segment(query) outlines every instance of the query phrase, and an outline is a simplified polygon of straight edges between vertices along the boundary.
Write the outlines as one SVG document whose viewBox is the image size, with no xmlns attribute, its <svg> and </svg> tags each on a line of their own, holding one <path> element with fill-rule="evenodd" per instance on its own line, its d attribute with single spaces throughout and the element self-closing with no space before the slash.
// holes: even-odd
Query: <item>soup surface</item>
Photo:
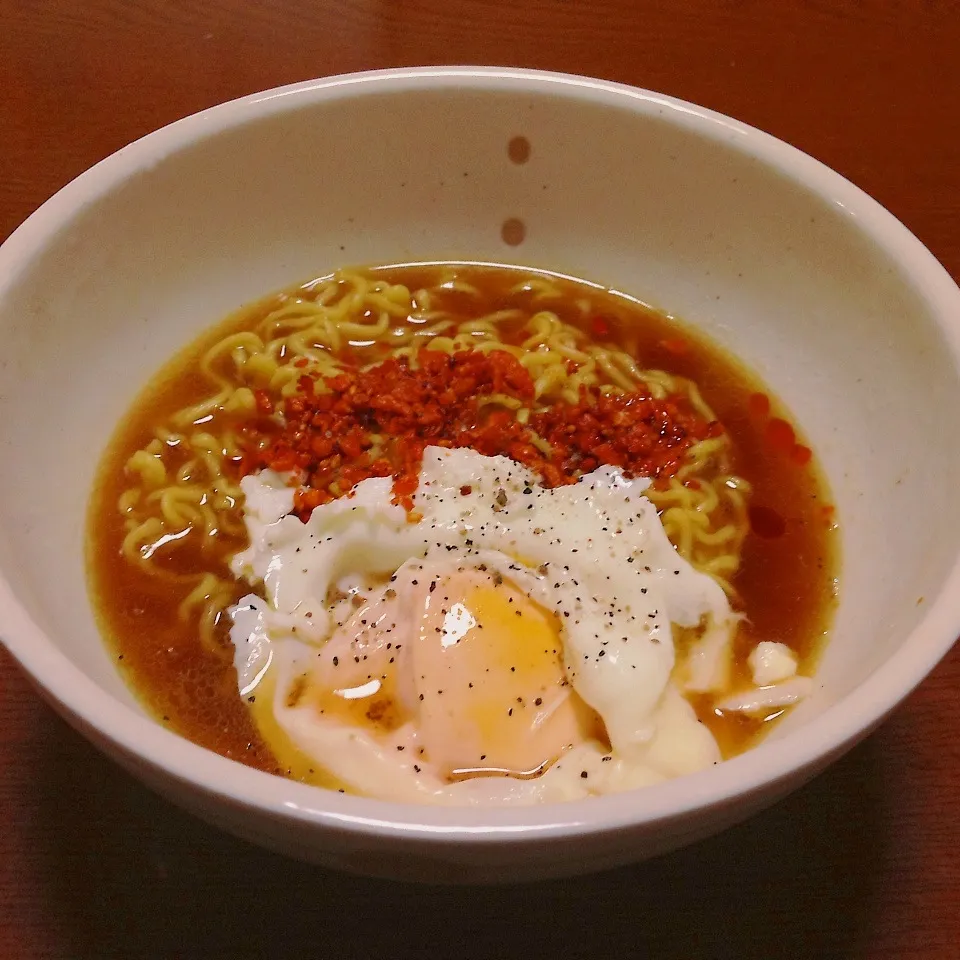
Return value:
<svg viewBox="0 0 960 960">
<path fill-rule="evenodd" d="M 292 513 L 304 521 L 369 477 L 393 476 L 393 500 L 419 518 L 413 494 L 424 446 L 464 447 L 521 461 L 545 487 L 559 489 L 605 464 L 654 480 L 647 493 L 679 555 L 722 587 L 735 619 L 722 684 L 690 682 L 683 652 L 703 639 L 696 630 L 675 627 L 674 681 L 727 758 L 749 747 L 791 701 L 730 709 L 731 695 L 756 685 L 756 644 L 772 642 L 790 648 L 799 676 L 812 676 L 835 604 L 837 565 L 834 511 L 814 457 L 776 398 L 742 365 L 692 329 L 629 298 L 583 282 L 515 267 L 471 264 L 429 264 L 346 271 L 270 296 L 241 310 L 172 359 L 143 390 L 109 443 L 92 498 L 89 519 L 89 578 L 101 629 L 127 680 L 153 713 L 180 734 L 211 750 L 255 767 L 328 787 L 353 789 L 283 730 L 269 708 L 277 679 L 268 672 L 255 692 L 241 696 L 231 634 L 231 608 L 252 591 L 264 595 L 255 577 L 238 578 L 233 558 L 251 545 L 240 478 L 273 469 L 298 488 Z M 389 422 L 406 424 L 403 443 L 384 432 L 385 412 L 371 419 L 369 393 L 396 399 Z M 350 397 L 333 430 L 329 428 L 327 396 Z M 602 718 L 591 714 L 584 722 L 609 750 Z M 383 734 L 384 701 L 363 714 Z M 531 612 L 550 620 L 551 614 L 528 598 Z M 444 354 L 434 366 L 423 349 Z M 469 373 L 474 393 L 458 387 Z M 584 440 L 583 418 L 590 418 L 592 433 Z M 348 588 L 330 602 L 350 602 Z M 426 393 L 421 385 L 428 372 L 434 379 Z M 530 380 L 514 375 L 504 357 Z M 417 409 L 400 410 L 400 396 Z M 438 409 L 439 422 L 423 426 Z"/>
</svg>

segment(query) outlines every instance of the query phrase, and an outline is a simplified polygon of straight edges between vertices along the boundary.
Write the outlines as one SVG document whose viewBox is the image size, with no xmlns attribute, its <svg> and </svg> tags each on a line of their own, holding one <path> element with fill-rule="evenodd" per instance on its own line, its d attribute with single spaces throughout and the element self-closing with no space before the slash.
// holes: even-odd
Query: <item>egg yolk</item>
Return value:
<svg viewBox="0 0 960 960">
<path fill-rule="evenodd" d="M 497 574 L 472 570 L 431 578 L 426 576 L 389 598 L 362 608 L 327 643 L 311 680 L 288 692 L 288 706 L 305 696 L 325 719 L 360 729 L 388 745 L 395 739 L 398 750 L 412 746 L 418 760 L 447 782 L 485 774 L 532 778 L 542 772 L 567 749 L 589 739 L 606 740 L 601 719 L 579 698 L 565 677 L 558 621 Z M 403 742 L 403 733 L 413 730 L 414 741 Z"/>
</svg>

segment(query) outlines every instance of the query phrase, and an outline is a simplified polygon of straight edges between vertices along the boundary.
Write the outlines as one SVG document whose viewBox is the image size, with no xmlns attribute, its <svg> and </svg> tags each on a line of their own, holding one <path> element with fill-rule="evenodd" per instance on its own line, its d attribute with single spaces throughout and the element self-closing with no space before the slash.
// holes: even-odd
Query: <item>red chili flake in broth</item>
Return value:
<svg viewBox="0 0 960 960">
<path fill-rule="evenodd" d="M 610 323 L 602 316 L 596 316 L 590 321 L 591 333 L 596 337 L 607 337 L 610 333 Z"/>
<path fill-rule="evenodd" d="M 801 444 L 795 444 L 791 452 L 791 458 L 796 465 L 801 466 L 806 466 L 812 460 L 812 452 L 810 448 Z"/>
<path fill-rule="evenodd" d="M 364 370 L 349 368 L 329 378 L 301 376 L 296 394 L 274 402 L 280 417 L 261 421 L 247 431 L 247 445 L 241 468 L 244 474 L 266 467 L 282 472 L 294 471 L 297 487 L 295 511 L 304 519 L 317 506 L 348 493 L 355 484 L 369 477 L 393 476 L 394 501 L 411 510 L 425 446 L 468 447 L 488 456 L 505 455 L 537 472 L 547 488 L 567 484 L 604 464 L 620 466 L 628 475 L 667 478 L 677 473 L 691 444 L 723 432 L 723 426 L 700 417 L 683 395 L 654 400 L 642 390 L 619 395 L 604 395 L 596 388 L 582 387 L 576 402 L 559 402 L 530 414 L 527 424 L 518 421 L 515 410 L 482 401 L 491 392 L 514 398 L 526 409 L 535 409 L 534 384 L 525 367 L 508 351 L 459 350 L 453 354 L 422 348 L 414 360 L 392 357 Z M 541 440 L 550 445 L 549 455 L 543 451 Z"/>
<path fill-rule="evenodd" d="M 689 351 L 689 344 L 685 339 L 679 338 L 669 338 L 660 341 L 660 346 L 668 352 L 676 356 L 685 356 Z"/>
<path fill-rule="evenodd" d="M 795 434 L 791 425 L 785 420 L 778 418 L 773 418 L 766 424 L 765 433 L 767 443 L 776 451 L 790 455 L 795 445 Z"/>
</svg>

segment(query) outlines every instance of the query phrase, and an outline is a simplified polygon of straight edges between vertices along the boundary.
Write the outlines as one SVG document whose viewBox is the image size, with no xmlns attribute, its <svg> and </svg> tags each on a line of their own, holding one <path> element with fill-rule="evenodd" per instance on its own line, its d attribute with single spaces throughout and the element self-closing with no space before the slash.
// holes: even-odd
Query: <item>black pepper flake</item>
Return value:
<svg viewBox="0 0 960 960">
<path fill-rule="evenodd" d="M 587 779 L 588 777 L 588 773 L 586 770 L 582 770 L 579 776 L 583 779 Z"/>
<path fill-rule="evenodd" d="M 543 701 L 541 697 L 537 697 L 535 700 L 535 705 L 540 706 L 540 704 L 541 706 Z"/>
<path fill-rule="evenodd" d="M 252 695 L 246 698 L 249 703 L 254 703 L 256 700 L 256 696 L 254 695 Z"/>
</svg>

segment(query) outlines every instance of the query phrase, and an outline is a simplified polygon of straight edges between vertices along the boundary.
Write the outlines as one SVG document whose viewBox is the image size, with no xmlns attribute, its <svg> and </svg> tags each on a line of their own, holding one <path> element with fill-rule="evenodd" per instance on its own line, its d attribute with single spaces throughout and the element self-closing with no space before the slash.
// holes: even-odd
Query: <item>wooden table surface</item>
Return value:
<svg viewBox="0 0 960 960">
<path fill-rule="evenodd" d="M 343 877 L 269 855 L 208 828 L 152 795 L 101 757 L 39 702 L 7 657 L 0 657 L 0 958 L 204 957 L 471 958 L 665 957 L 670 958 L 960 957 L 960 653 L 957 649 L 881 730 L 808 787 L 761 817 L 712 840 L 651 863 L 588 878 L 508 889 L 428 889 Z M 520 65 L 601 76 L 676 95 L 732 115 L 789 141 L 840 171 L 894 211 L 960 279 L 960 6 L 944 0 L 661 0 L 258 0 L 0 0 L 0 239 L 49 196 L 88 166 L 135 138 L 193 111 L 260 89 L 326 74 L 386 66 L 452 63 Z"/>
</svg>

